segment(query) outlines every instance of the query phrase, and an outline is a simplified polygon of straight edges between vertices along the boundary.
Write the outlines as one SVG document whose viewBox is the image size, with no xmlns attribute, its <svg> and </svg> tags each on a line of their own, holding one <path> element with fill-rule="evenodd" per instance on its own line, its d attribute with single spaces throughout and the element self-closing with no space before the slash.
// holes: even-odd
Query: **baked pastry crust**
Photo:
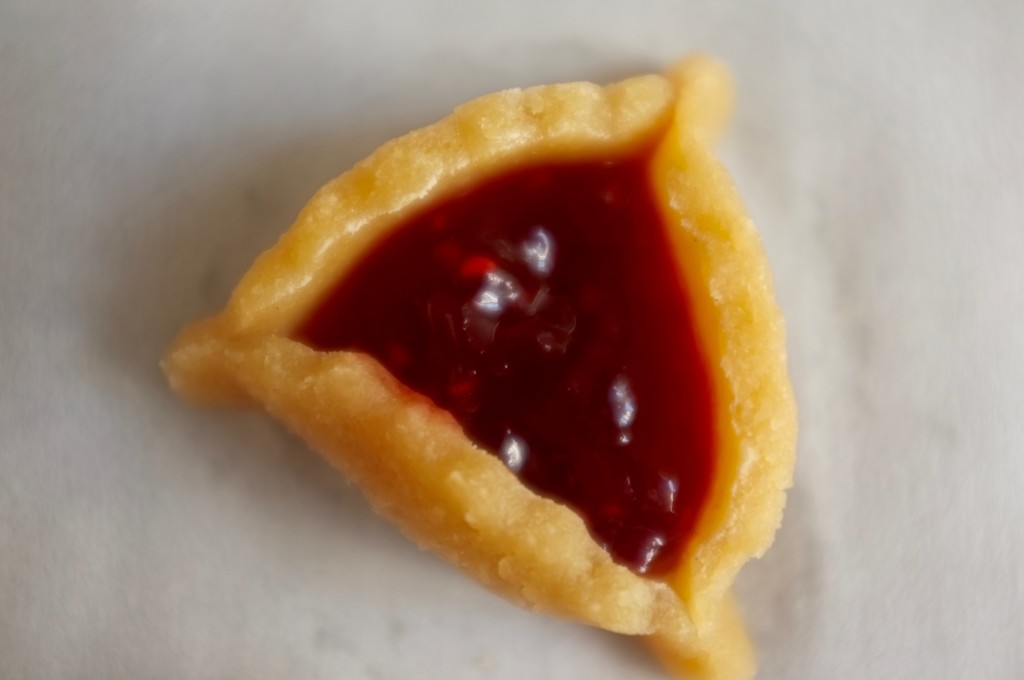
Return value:
<svg viewBox="0 0 1024 680">
<path fill-rule="evenodd" d="M 261 406 L 293 430 L 359 485 L 373 506 L 421 545 L 445 557 L 491 589 L 525 606 L 621 633 L 645 636 L 673 673 L 705 678 L 745 678 L 753 674 L 752 654 L 727 589 L 742 563 L 771 545 L 791 479 L 796 436 L 795 409 L 786 372 L 783 331 L 761 245 L 726 173 L 709 150 L 729 108 L 730 84 L 723 66 L 700 56 L 683 62 L 665 76 L 642 76 L 604 87 L 585 82 L 498 92 L 467 103 L 440 122 L 390 142 L 317 193 L 277 244 L 254 263 L 220 314 L 182 330 L 162 364 L 175 391 L 196 402 Z M 655 581 L 614 563 L 573 511 L 528 489 L 497 458 L 468 441 L 453 417 L 402 385 L 370 356 L 349 352 L 318 352 L 288 337 L 319 300 L 374 243 L 424 207 L 486 177 L 526 164 L 608 157 L 652 144 L 651 178 L 694 307 L 699 339 L 709 360 L 716 397 L 717 470 L 709 500 L 689 549 L 670 578 Z"/>
</svg>

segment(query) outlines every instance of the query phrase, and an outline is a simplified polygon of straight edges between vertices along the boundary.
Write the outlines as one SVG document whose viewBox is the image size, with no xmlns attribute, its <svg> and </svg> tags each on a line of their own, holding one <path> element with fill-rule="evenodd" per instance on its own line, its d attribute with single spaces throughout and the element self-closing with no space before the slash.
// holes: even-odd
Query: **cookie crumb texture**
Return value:
<svg viewBox="0 0 1024 680">
<path fill-rule="evenodd" d="M 742 563 L 768 548 L 779 523 L 793 468 L 796 433 L 795 406 L 786 372 L 783 329 L 762 247 L 729 179 L 709 150 L 730 108 L 730 80 L 720 63 L 694 56 L 662 75 L 643 76 L 607 86 L 573 83 L 499 92 L 467 103 L 440 122 L 390 142 L 317 193 L 276 245 L 257 259 L 221 313 L 183 329 L 162 364 L 174 390 L 197 403 L 260 406 L 298 434 L 359 485 L 373 506 L 421 545 L 438 553 L 491 589 L 529 608 L 645 639 L 675 677 L 739 679 L 753 676 L 753 654 L 728 589 Z M 707 385 L 706 423 L 714 457 L 696 510 L 674 552 L 657 563 L 623 557 L 595 528 L 595 519 L 516 475 L 525 464 L 523 442 L 476 433 L 459 410 L 414 388 L 385 352 L 332 344 L 311 331 L 323 306 L 383 244 L 400 237 L 401 228 L 456 197 L 533 167 L 588 167 L 641 154 L 651 200 L 664 228 L 663 238 L 689 305 L 688 325 Z M 633 385 L 610 379 L 608 416 L 629 430 Z M 483 312 L 521 303 L 514 295 L 536 296 L 496 279 L 481 301 Z M 521 235 L 542 278 L 544 238 L 532 232 Z M 485 287 L 493 263 L 462 260 L 458 266 Z"/>
</svg>

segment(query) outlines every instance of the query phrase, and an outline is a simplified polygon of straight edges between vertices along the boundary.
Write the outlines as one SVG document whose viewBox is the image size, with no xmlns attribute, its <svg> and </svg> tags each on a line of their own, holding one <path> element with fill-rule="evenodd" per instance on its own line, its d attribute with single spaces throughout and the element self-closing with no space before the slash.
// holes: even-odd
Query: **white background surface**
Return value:
<svg viewBox="0 0 1024 680">
<path fill-rule="evenodd" d="M 1024 4 L 1017 2 L 852 2 L 714 3 L 521 0 L 490 9 L 472 1 L 400 2 L 44 2 L 5 0 L 0 12 L 0 679 L 85 678 L 607 679 L 663 677 L 637 645 L 603 633 L 526 614 L 498 600 L 409 544 L 368 510 L 360 496 L 299 443 L 259 414 L 193 411 L 171 397 L 155 363 L 182 322 L 217 309 L 253 257 L 276 238 L 315 188 L 390 137 L 438 118 L 460 101 L 494 89 L 568 79 L 611 79 L 662 66 L 694 47 L 714 52 L 733 65 L 739 88 L 738 111 L 723 151 L 765 240 L 789 323 L 792 372 L 803 413 L 797 483 L 775 550 L 743 572 L 738 589 L 759 649 L 763 679 L 1024 678 L 1024 358 Z"/>
</svg>

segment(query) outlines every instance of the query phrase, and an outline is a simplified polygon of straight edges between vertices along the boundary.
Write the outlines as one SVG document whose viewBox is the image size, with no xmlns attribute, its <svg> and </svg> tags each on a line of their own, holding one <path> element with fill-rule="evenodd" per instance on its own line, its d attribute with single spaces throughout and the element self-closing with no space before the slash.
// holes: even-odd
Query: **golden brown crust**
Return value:
<svg viewBox="0 0 1024 680">
<path fill-rule="evenodd" d="M 692 291 L 699 334 L 710 356 L 719 360 L 711 366 L 718 408 L 718 469 L 710 500 L 687 554 L 671 581 L 685 603 L 702 640 L 695 650 L 671 635 L 656 634 L 649 639 L 652 648 L 673 672 L 705 678 L 739 678 L 753 675 L 753 659 L 728 589 L 742 564 L 767 550 L 781 521 L 786 491 L 792 482 L 797 432 L 796 407 L 788 377 L 783 322 L 773 295 L 769 269 L 758 236 L 727 173 L 710 151 L 732 103 L 731 78 L 722 64 L 697 56 L 678 65 L 668 74 L 678 94 L 672 127 L 659 145 L 650 174 L 680 261 L 687 289 Z"/>
<path fill-rule="evenodd" d="M 651 138 L 670 117 L 673 93 L 667 81 L 657 76 L 643 76 L 603 88 L 588 82 L 497 92 L 462 105 L 442 121 L 389 142 L 317 193 L 276 246 L 261 256 L 237 288 L 225 313 L 233 328 L 247 332 L 279 333 L 292 327 L 319 297 L 373 242 L 427 202 L 434 201 L 488 175 L 527 161 L 597 157 L 619 153 Z"/>
<path fill-rule="evenodd" d="M 680 258 L 688 290 L 692 291 L 700 333 L 709 355 L 719 359 L 712 367 L 719 407 L 719 466 L 711 501 L 694 540 L 688 566 L 679 571 L 675 584 L 691 603 L 693 615 L 699 619 L 726 592 L 740 566 L 752 556 L 760 556 L 770 546 L 782 515 L 786 490 L 791 485 L 796 443 L 796 408 L 786 368 L 786 351 L 782 316 L 774 299 L 769 268 L 758 236 L 727 173 L 710 151 L 731 101 L 730 79 L 722 64 L 700 57 L 685 61 L 670 73 L 678 93 L 674 125 L 659 146 L 652 168 L 652 180 L 661 197 L 667 221 Z"/>
<path fill-rule="evenodd" d="M 709 678 L 747 678 L 752 668 L 746 639 L 725 592 L 740 564 L 770 544 L 791 474 L 795 419 L 784 363 L 781 324 L 758 241 L 724 173 L 707 150 L 721 115 L 722 76 L 712 62 L 699 60 L 665 78 L 648 76 L 605 87 L 581 83 L 502 92 L 467 103 L 441 122 L 391 142 L 321 190 L 303 210 L 294 226 L 250 269 L 222 314 L 183 330 L 163 363 L 174 389 L 195 401 L 261 404 L 356 482 L 376 509 L 393 520 L 414 540 L 452 561 L 491 589 L 530 607 L 623 633 L 648 635 L 669 669 Z M 452 418 L 399 384 L 374 359 L 354 353 L 314 351 L 286 337 L 326 290 L 378 239 L 415 210 L 485 176 L 522 163 L 613 155 L 661 138 L 651 169 L 670 224 L 687 285 L 695 292 L 700 339 L 713 357 L 724 461 L 694 546 L 669 584 L 640 576 L 616 564 L 592 539 L 577 514 L 530 491 L 493 456 L 470 443 Z"/>
</svg>

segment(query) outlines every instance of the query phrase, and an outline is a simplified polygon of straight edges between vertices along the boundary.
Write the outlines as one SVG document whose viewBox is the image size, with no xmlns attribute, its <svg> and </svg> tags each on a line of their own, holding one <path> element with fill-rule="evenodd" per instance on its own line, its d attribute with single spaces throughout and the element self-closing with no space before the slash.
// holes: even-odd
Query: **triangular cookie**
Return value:
<svg viewBox="0 0 1024 680">
<path fill-rule="evenodd" d="M 761 246 L 726 173 L 709 152 L 729 107 L 730 81 L 721 65 L 700 56 L 686 61 L 666 75 L 635 78 L 605 87 L 581 82 L 501 92 L 466 103 L 444 120 L 390 142 L 318 192 L 277 244 L 257 260 L 220 314 L 184 329 L 162 364 L 175 390 L 195 402 L 260 406 L 297 433 L 360 486 L 375 508 L 421 545 L 445 557 L 491 589 L 525 606 L 625 634 L 646 636 L 668 667 L 680 677 L 736 679 L 753 675 L 753 656 L 727 590 L 741 564 L 769 547 L 779 522 L 793 468 L 796 432 L 795 409 L 786 371 L 783 329 Z M 532 168 L 609 166 L 626 157 L 639 158 L 662 224 L 664 242 L 689 305 L 685 311 L 711 395 L 706 428 L 712 434 L 714 463 L 696 513 L 669 568 L 650 576 L 593 534 L 578 511 L 528 488 L 516 474 L 520 451 L 487 451 L 470 441 L 466 416 L 413 391 L 386 368 L 387 358 L 311 341 L 310 320 L 353 271 L 427 211 L 471 194 L 484 184 Z M 499 314 L 508 300 L 533 311 L 540 287 L 513 287 L 475 259 L 467 271 L 491 287 L 472 299 Z M 625 427 L 633 422 L 632 406 L 615 400 L 632 393 L 626 383 L 615 383 L 608 410 Z M 531 231 L 516 247 L 534 255 L 545 246 L 546 232 Z M 642 397 L 636 417 L 647 417 Z"/>
</svg>

